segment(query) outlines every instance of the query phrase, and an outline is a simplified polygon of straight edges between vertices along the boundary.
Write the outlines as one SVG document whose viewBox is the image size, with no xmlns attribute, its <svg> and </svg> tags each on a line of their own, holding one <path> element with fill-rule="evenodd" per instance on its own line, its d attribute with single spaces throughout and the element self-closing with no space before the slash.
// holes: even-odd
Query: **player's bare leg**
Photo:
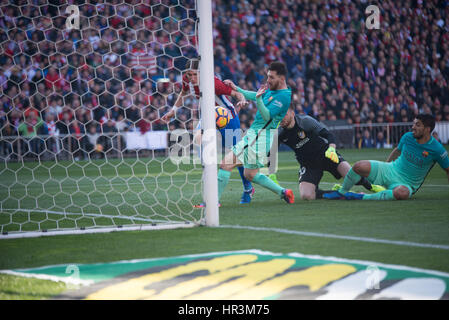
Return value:
<svg viewBox="0 0 449 320">
<path fill-rule="evenodd" d="M 312 183 L 303 181 L 299 185 L 300 199 L 303 200 L 314 200 L 316 197 L 316 185 Z"/>
<path fill-rule="evenodd" d="M 393 189 L 393 195 L 396 200 L 406 200 L 410 198 L 410 193 L 409 189 L 405 186 L 398 186 Z"/>
<path fill-rule="evenodd" d="M 338 165 L 337 170 L 343 178 L 344 177 L 345 177 L 351 168 L 350 164 L 346 161 L 343 161 Z"/>
<path fill-rule="evenodd" d="M 257 169 L 251 169 L 245 168 L 244 172 L 245 178 L 252 182 L 254 178 L 259 172 L 261 170 Z"/>
<path fill-rule="evenodd" d="M 356 162 L 352 168 L 353 171 L 362 177 L 368 177 L 371 171 L 371 165 L 370 161 L 366 160 L 363 160 Z"/>
</svg>

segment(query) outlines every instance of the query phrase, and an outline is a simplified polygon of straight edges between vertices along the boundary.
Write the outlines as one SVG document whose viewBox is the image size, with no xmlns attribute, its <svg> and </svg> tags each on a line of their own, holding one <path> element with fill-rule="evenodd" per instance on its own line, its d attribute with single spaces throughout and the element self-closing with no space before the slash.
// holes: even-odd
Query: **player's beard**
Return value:
<svg viewBox="0 0 449 320">
<path fill-rule="evenodd" d="M 412 131 L 413 137 L 418 140 L 422 138 L 423 138 L 423 133 L 420 133 L 416 131 Z"/>
<path fill-rule="evenodd" d="M 271 91 L 273 91 L 278 90 L 279 86 L 279 84 L 276 80 L 276 82 L 269 83 L 268 86 Z"/>
</svg>

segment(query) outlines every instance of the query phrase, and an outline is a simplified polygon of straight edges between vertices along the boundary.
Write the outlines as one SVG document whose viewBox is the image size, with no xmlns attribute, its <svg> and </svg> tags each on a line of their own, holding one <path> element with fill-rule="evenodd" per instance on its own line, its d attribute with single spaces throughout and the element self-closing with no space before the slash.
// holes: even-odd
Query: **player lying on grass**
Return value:
<svg viewBox="0 0 449 320">
<path fill-rule="evenodd" d="M 344 178 L 352 166 L 336 151 L 336 141 L 335 137 L 323 124 L 311 117 L 306 115 L 295 115 L 293 104 L 289 109 L 281 123 L 281 127 L 278 134 L 278 141 L 279 145 L 283 143 L 290 147 L 295 153 L 296 158 L 300 165 L 299 176 L 299 184 L 300 198 L 303 200 L 309 200 L 320 199 L 324 193 L 331 192 L 318 189 L 319 182 L 322 178 L 324 171 L 331 173 L 336 179 Z M 378 192 L 385 189 L 380 186 L 373 185 L 366 179 L 362 177 L 355 184 L 362 185 L 369 191 Z M 277 181 L 275 174 L 276 162 L 270 163 L 269 170 L 271 179 Z M 278 157 L 271 157 L 273 161 Z M 278 150 L 271 150 L 275 152 Z"/>
<path fill-rule="evenodd" d="M 287 70 L 285 64 L 278 62 L 274 62 L 269 65 L 267 76 L 267 83 L 256 92 L 243 90 L 230 81 L 225 81 L 225 83 L 244 95 L 246 99 L 256 101 L 257 111 L 254 120 L 246 134 L 241 141 L 234 146 L 230 152 L 226 154 L 220 166 L 218 174 L 218 198 L 220 198 L 229 180 L 232 169 L 238 166 L 244 166 L 244 174 L 247 179 L 277 194 L 288 203 L 294 203 L 294 195 L 292 190 L 283 188 L 258 171 L 263 168 L 267 162 L 267 156 L 272 144 L 275 130 L 284 117 L 291 102 L 291 89 L 287 87 L 286 80 Z"/>
<path fill-rule="evenodd" d="M 222 149 L 231 147 L 241 140 L 241 135 L 240 122 L 238 116 L 239 108 L 246 106 L 247 102 L 243 95 L 222 82 L 217 76 L 214 77 L 215 91 L 215 99 L 216 103 L 228 109 L 231 115 L 231 119 L 226 127 L 219 130 L 222 137 Z M 174 104 L 173 108 L 160 119 L 168 123 L 176 114 L 176 110 L 183 105 L 184 98 L 194 92 L 197 99 L 200 99 L 199 78 L 198 70 L 199 68 L 199 60 L 194 59 L 187 61 L 186 70 L 182 80 L 182 90 Z M 241 197 L 240 204 L 250 203 L 255 190 L 252 185 L 245 177 L 243 172 L 243 168 L 238 168 L 243 186 L 243 192 Z M 201 145 L 201 130 L 197 130 L 194 141 L 197 146 Z M 227 137 L 232 137 L 231 141 L 225 138 L 227 135 L 225 134 L 226 130 L 233 130 L 233 134 Z M 236 107 L 229 100 L 229 95 L 238 101 Z M 203 203 L 195 207 L 204 207 Z M 197 129 L 201 129 L 199 124 Z"/>
<path fill-rule="evenodd" d="M 435 120 L 432 115 L 424 114 L 420 114 L 414 120 L 412 128 L 412 132 L 405 133 L 402 137 L 397 147 L 391 153 L 386 162 L 367 160 L 358 161 L 348 173 L 345 178 L 341 188 L 337 191 L 326 194 L 322 197 L 329 199 L 364 200 L 403 200 L 408 199 L 419 190 L 425 179 L 436 162 L 445 170 L 449 181 L 449 160 L 447 151 L 444 148 L 431 134 L 435 126 Z M 348 192 L 361 177 L 365 177 L 372 183 L 383 185 L 387 188 L 386 190 L 375 194 L 365 194 Z"/>
</svg>

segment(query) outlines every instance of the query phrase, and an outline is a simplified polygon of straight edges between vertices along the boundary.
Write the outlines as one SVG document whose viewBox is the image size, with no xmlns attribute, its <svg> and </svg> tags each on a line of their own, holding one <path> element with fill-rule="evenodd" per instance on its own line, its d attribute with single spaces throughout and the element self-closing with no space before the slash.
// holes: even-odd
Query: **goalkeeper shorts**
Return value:
<svg viewBox="0 0 449 320">
<path fill-rule="evenodd" d="M 304 182 L 311 183 L 318 186 L 320 182 L 325 171 L 331 173 L 337 180 L 342 178 L 341 174 L 338 172 L 338 168 L 339 164 L 345 161 L 343 157 L 336 151 L 339 159 L 339 163 L 336 163 L 327 158 L 323 154 L 317 157 L 313 162 L 301 163 L 301 167 L 299 171 L 299 183 Z"/>
</svg>

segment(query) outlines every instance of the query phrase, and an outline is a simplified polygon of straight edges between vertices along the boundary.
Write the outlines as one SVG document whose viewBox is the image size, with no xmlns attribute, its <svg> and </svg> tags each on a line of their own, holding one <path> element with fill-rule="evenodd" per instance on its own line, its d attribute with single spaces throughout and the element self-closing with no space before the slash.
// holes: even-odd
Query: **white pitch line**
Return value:
<svg viewBox="0 0 449 320">
<path fill-rule="evenodd" d="M 251 226 L 229 225 L 222 225 L 218 228 L 225 228 L 240 229 L 258 231 L 274 232 L 286 234 L 290 234 L 304 236 L 325 238 L 346 240 L 350 240 L 363 242 L 378 243 L 395 245 L 436 249 L 449 250 L 449 245 L 436 244 L 414 243 L 416 242 L 399 241 L 382 239 L 372 238 L 341 235 L 329 234 L 325 233 L 309 232 L 277 228 L 257 227 Z"/>
</svg>

